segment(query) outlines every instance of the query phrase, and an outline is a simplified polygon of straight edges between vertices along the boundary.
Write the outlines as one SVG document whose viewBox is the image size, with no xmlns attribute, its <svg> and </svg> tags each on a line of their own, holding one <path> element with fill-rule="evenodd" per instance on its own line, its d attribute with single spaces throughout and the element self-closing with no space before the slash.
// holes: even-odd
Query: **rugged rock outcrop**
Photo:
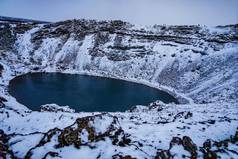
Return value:
<svg viewBox="0 0 238 159">
<path fill-rule="evenodd" d="M 40 111 L 43 112 L 63 112 L 74 113 L 75 111 L 76 110 L 72 109 L 68 106 L 60 106 L 56 104 L 47 104 L 45 105 L 41 105 L 40 107 Z"/>
<path fill-rule="evenodd" d="M 229 150 L 229 148 L 227 148 L 228 144 L 234 145 L 232 144 L 237 144 L 238 141 L 237 138 L 238 131 L 236 131 L 236 133 L 229 138 L 218 142 L 219 141 L 206 140 L 201 147 L 197 148 L 196 144 L 194 144 L 191 138 L 187 136 L 184 136 L 182 139 L 178 137 L 173 137 L 171 141 L 170 142 L 170 148 L 167 150 L 158 150 L 157 154 L 155 158 L 158 159 L 167 159 L 175 157 L 179 153 L 175 151 L 175 154 L 172 150 L 174 146 L 177 146 L 182 145 L 182 148 L 190 153 L 190 156 L 183 155 L 183 158 L 187 158 L 196 159 L 199 152 L 202 153 L 204 159 L 214 159 L 218 158 L 218 154 L 221 153 L 229 153 L 229 151 L 233 151 L 234 150 Z"/>
<path fill-rule="evenodd" d="M 13 158 L 15 158 L 13 152 L 12 152 L 8 142 L 10 138 L 7 134 L 5 134 L 3 130 L 0 129 L 0 157 L 4 159 L 8 157 Z"/>
<path fill-rule="evenodd" d="M 0 78 L 2 76 L 2 72 L 4 68 L 3 67 L 0 63 Z"/>
<path fill-rule="evenodd" d="M 0 96 L 0 108 L 4 106 L 4 102 L 8 101 L 4 98 Z"/>
<path fill-rule="evenodd" d="M 29 150 L 26 154 L 25 158 L 32 158 L 37 152 L 39 150 L 53 140 L 55 143 L 51 149 L 53 148 L 53 150 L 46 153 L 44 156 L 59 156 L 58 151 L 62 148 L 70 146 L 74 146 L 76 149 L 80 149 L 82 147 L 89 147 L 90 149 L 94 149 L 101 148 L 96 144 L 102 141 L 108 140 L 112 142 L 107 144 L 122 147 L 130 146 L 137 147 L 137 143 L 135 142 L 132 143 L 131 139 L 129 138 L 129 134 L 124 133 L 124 130 L 120 126 L 117 117 L 113 116 L 109 114 L 99 114 L 99 115 L 83 117 L 84 118 L 78 118 L 75 123 L 67 127 L 62 130 L 55 128 L 50 130 L 46 133 L 44 135 L 37 145 Z M 107 119 L 108 123 L 101 123 L 103 119 Z M 102 128 L 98 127 L 98 124 L 105 124 Z M 129 155 L 124 157 L 129 159 Z M 101 156 L 98 154 L 98 158 Z M 55 148 L 55 153 L 54 151 Z"/>
</svg>

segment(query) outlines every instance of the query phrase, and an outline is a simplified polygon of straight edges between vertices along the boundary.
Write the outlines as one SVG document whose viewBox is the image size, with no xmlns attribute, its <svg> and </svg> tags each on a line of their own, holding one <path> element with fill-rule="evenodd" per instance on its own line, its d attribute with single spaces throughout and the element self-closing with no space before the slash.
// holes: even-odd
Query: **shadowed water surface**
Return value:
<svg viewBox="0 0 238 159">
<path fill-rule="evenodd" d="M 59 105 L 67 105 L 74 109 L 78 112 L 83 111 L 89 112 L 100 111 L 107 111 L 111 112 L 128 110 L 131 106 L 138 105 L 147 105 L 152 102 L 156 100 L 160 100 L 165 103 L 169 103 L 173 102 L 177 103 L 177 101 L 174 97 L 163 91 L 159 90 L 140 84 L 119 80 L 114 79 L 91 76 L 73 74 L 51 73 L 32 73 L 19 76 L 10 81 L 9 88 L 10 94 L 16 98 L 18 102 L 22 103 L 32 110 L 39 110 L 40 105 L 46 104 L 55 103 Z"/>
</svg>

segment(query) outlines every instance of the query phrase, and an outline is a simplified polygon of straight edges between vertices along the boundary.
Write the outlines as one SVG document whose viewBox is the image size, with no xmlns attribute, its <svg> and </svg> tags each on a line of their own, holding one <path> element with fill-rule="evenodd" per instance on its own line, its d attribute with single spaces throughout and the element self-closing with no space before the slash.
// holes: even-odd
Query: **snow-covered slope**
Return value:
<svg viewBox="0 0 238 159">
<path fill-rule="evenodd" d="M 191 156 L 200 158 L 212 156 L 231 157 L 238 157 L 236 152 L 238 136 L 238 63 L 238 25 L 212 27 L 202 26 L 152 26 L 148 27 L 138 26 L 119 21 L 70 20 L 62 22 L 46 24 L 27 24 L 19 22 L 0 22 L 0 62 L 1 82 L 0 91 L 1 121 L 0 126 L 6 139 L 2 147 L 7 150 L 8 154 L 20 158 L 78 158 L 78 155 L 82 158 L 140 158 L 187 157 Z M 165 90 L 177 97 L 181 105 L 172 104 L 152 103 L 150 107 L 138 106 L 125 113 L 71 113 L 67 112 L 57 111 L 57 106 L 51 110 L 46 108 L 43 112 L 32 112 L 9 95 L 7 88 L 10 79 L 28 72 L 54 72 L 86 74 L 123 79 L 141 83 Z"/>
</svg>

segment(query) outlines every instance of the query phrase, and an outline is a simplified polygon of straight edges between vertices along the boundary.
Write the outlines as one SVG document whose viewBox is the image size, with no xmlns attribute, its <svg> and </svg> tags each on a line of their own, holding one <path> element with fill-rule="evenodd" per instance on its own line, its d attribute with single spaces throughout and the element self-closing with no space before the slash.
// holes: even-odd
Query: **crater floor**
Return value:
<svg viewBox="0 0 238 159">
<path fill-rule="evenodd" d="M 110 78 L 106 78 L 73 74 L 51 73 L 30 73 L 20 76 L 19 76 L 10 81 L 9 86 L 9 93 L 20 103 L 27 106 L 31 110 L 39 111 L 44 104 L 54 103 L 60 105 L 67 105 L 71 108 L 78 112 L 123 112 L 129 109 L 135 105 L 147 105 L 151 102 L 159 100 L 165 103 L 178 103 L 176 99 L 172 96 L 166 92 L 140 84 Z"/>
</svg>

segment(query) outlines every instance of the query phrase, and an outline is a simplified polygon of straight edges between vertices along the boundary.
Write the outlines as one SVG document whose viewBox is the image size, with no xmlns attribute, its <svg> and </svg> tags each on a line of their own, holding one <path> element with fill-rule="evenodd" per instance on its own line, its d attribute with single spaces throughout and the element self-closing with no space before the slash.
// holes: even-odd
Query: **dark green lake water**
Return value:
<svg viewBox="0 0 238 159">
<path fill-rule="evenodd" d="M 28 74 L 17 77 L 10 81 L 9 88 L 10 94 L 17 99 L 17 101 L 25 105 L 32 110 L 39 110 L 39 106 L 44 104 L 48 104 L 55 103 L 59 105 L 67 105 L 74 109 L 78 112 L 83 111 L 87 112 L 102 111 L 107 111 L 111 112 L 128 110 L 130 108 L 135 105 L 147 105 L 151 102 L 156 100 L 160 100 L 167 104 L 172 102 L 177 103 L 177 101 L 174 97 L 163 91 L 158 90 L 147 86 L 135 83 L 119 80 L 114 79 L 91 76 L 71 74 L 51 73 L 31 73 L 33 74 Z"/>
</svg>

